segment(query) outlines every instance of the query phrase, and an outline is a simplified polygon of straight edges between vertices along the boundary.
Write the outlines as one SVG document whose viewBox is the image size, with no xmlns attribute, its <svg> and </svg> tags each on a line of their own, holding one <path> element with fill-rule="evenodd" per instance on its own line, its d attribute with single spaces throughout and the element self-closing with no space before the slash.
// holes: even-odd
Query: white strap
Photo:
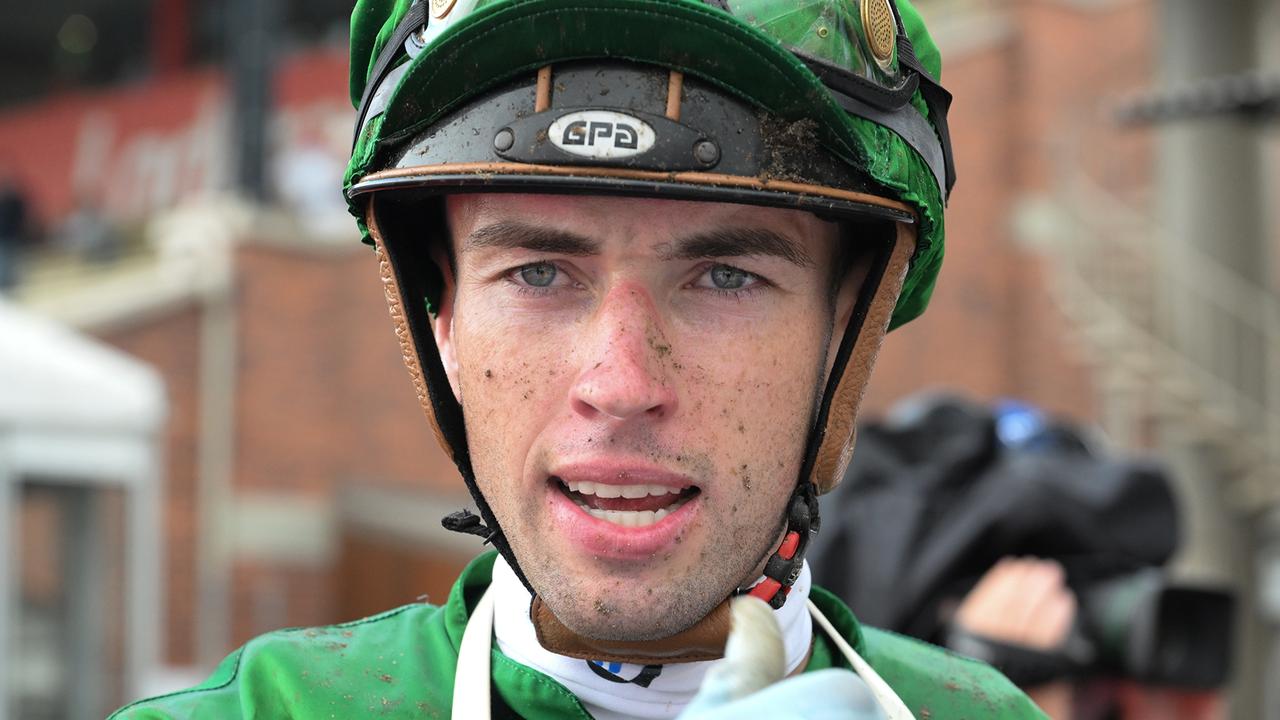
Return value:
<svg viewBox="0 0 1280 720">
<path fill-rule="evenodd" d="M 490 586 L 482 596 L 468 620 L 460 646 L 455 676 L 451 717 L 455 720 L 473 720 L 490 718 L 491 712 L 490 667 L 494 610 L 494 597 Z"/>
<path fill-rule="evenodd" d="M 867 685 L 875 699 L 885 712 L 887 720 L 915 720 L 913 715 L 902 700 L 896 693 L 854 649 L 840 634 L 811 600 L 806 602 L 811 615 L 824 630 L 849 661 L 854 671 Z"/>
</svg>

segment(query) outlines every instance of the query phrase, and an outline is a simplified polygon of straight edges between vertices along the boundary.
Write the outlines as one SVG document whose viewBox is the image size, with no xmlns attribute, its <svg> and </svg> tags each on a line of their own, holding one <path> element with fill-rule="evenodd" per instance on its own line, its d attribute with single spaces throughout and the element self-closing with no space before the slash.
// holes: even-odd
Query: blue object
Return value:
<svg viewBox="0 0 1280 720">
<path fill-rule="evenodd" d="M 1001 443 L 1010 448 L 1026 447 L 1048 428 L 1048 419 L 1044 412 L 1034 406 L 1018 400 L 1010 399 L 1001 399 L 994 404 L 994 415 L 997 436 Z"/>
</svg>

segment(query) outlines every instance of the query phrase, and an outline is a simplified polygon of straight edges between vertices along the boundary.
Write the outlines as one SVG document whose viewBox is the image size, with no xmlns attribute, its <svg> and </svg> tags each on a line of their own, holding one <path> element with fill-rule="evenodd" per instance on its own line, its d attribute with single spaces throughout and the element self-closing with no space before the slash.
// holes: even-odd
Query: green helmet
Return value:
<svg viewBox="0 0 1280 720">
<path fill-rule="evenodd" d="M 787 538 L 766 564 L 767 581 L 751 591 L 779 607 L 797 574 L 818 513 L 815 495 L 837 485 L 851 456 L 856 410 L 885 330 L 918 316 L 928 301 L 942 256 L 943 204 L 955 178 L 945 117 L 951 97 L 938 84 L 939 56 L 916 11 L 906 0 L 668 0 L 359 0 L 351 18 L 351 94 L 359 114 L 344 188 L 365 239 L 376 247 L 393 320 L 420 402 L 471 491 L 482 518 L 463 513 L 446 519 L 446 527 L 485 535 L 526 580 L 473 476 L 460 404 L 453 397 L 431 335 L 429 307 L 441 285 L 426 245 L 443 239 L 442 195 L 471 192 L 591 193 L 729 202 L 803 209 L 842 223 L 847 235 L 868 247 L 871 264 L 817 409 L 787 517 Z M 583 657 L 604 657 L 597 647 Z"/>
<path fill-rule="evenodd" d="M 344 180 L 348 200 L 366 241 L 370 242 L 364 219 L 367 193 L 388 185 L 361 183 L 372 172 L 382 170 L 407 139 L 442 120 L 476 96 L 530 72 L 557 63 L 588 58 L 618 58 L 670 68 L 724 89 L 755 107 L 788 119 L 815 120 L 810 131 L 830 154 L 865 173 L 877 191 L 911 206 L 919 223 L 915 254 L 892 316 L 891 329 L 917 317 L 926 308 L 941 264 L 944 232 L 943 207 L 954 178 L 946 118 L 950 97 L 937 83 L 941 58 L 918 13 L 908 0 L 606 0 L 587 3 L 576 0 L 360 0 L 351 17 L 350 93 L 359 114 L 353 151 Z"/>
</svg>

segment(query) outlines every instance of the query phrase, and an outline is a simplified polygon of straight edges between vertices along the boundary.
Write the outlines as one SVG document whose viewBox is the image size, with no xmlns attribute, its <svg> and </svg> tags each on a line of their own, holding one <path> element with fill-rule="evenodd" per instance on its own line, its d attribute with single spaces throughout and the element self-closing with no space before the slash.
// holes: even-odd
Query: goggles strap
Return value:
<svg viewBox="0 0 1280 720">
<path fill-rule="evenodd" d="M 365 120 L 372 99 L 391 69 L 394 61 L 398 59 L 405 43 L 411 34 L 425 27 L 429 21 L 428 7 L 429 3 L 423 0 L 416 0 L 397 25 L 376 59 L 365 86 L 360 103 L 352 142 L 353 152 L 365 125 Z"/>
<path fill-rule="evenodd" d="M 945 112 L 934 116 L 944 118 L 937 126 L 938 130 L 910 103 L 895 111 L 886 111 L 865 102 L 858 97 L 846 94 L 829 87 L 829 92 L 845 112 L 871 121 L 888 128 L 897 134 L 922 157 L 933 174 L 941 194 L 946 195 L 948 171 L 954 181 L 948 140 L 940 143 L 940 138 L 946 138 L 945 127 Z M 918 85 L 922 93 L 929 86 L 926 82 Z"/>
<path fill-rule="evenodd" d="M 926 69 L 915 54 L 913 45 L 905 30 L 900 13 L 895 3 L 890 3 L 893 8 L 897 29 L 897 45 L 899 61 L 902 65 L 915 72 L 920 78 L 920 91 L 934 125 L 941 147 L 944 164 L 943 184 L 940 188 L 944 201 L 948 198 L 956 180 L 954 161 L 947 116 L 953 97 Z"/>
<path fill-rule="evenodd" d="M 791 52 L 807 66 L 829 90 L 836 94 L 850 96 L 866 104 L 883 111 L 894 111 L 907 107 L 920 82 L 916 74 L 908 72 L 895 87 L 882 86 L 795 48 L 790 48 Z"/>
</svg>

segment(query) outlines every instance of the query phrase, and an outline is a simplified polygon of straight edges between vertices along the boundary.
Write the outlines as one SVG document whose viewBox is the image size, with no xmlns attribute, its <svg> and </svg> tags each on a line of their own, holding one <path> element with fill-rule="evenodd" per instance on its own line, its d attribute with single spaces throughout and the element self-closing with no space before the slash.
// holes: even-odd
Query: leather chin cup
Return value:
<svg viewBox="0 0 1280 720">
<path fill-rule="evenodd" d="M 530 612 L 539 642 L 546 649 L 557 654 L 580 659 L 639 664 L 673 664 L 720 659 L 723 655 L 731 625 L 728 598 L 694 626 L 670 637 L 646 641 L 598 640 L 584 637 L 572 631 L 559 620 L 542 601 L 540 597 L 534 596 Z"/>
</svg>

